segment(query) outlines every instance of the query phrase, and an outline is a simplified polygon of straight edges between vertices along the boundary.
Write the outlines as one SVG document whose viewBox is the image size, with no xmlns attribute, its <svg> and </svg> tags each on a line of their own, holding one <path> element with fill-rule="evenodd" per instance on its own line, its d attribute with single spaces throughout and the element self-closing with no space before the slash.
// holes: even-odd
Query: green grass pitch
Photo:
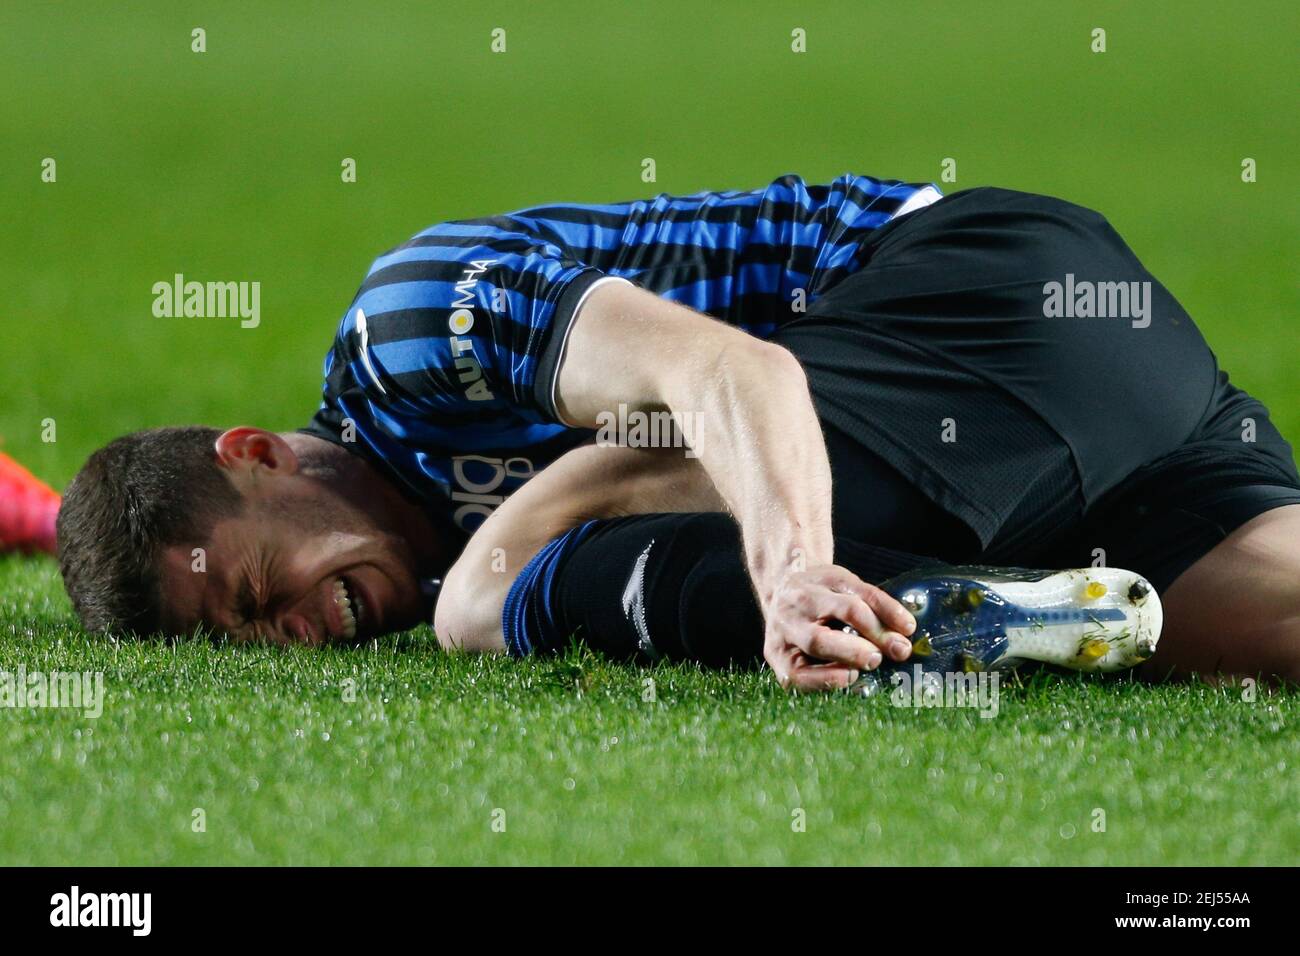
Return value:
<svg viewBox="0 0 1300 956">
<path fill-rule="evenodd" d="M 819 181 L 847 171 L 937 182 L 945 159 L 956 160 L 955 190 L 988 183 L 1055 194 L 1101 209 L 1197 320 L 1234 380 L 1267 401 L 1285 435 L 1300 439 L 1295 336 L 1299 140 L 1294 119 L 1294 3 L 1245 4 L 827 3 L 432 4 L 6 4 L 0 7 L 0 276 L 7 304 L 0 446 L 60 488 L 93 448 L 124 430 L 181 421 L 297 428 L 315 408 L 322 356 L 371 257 L 429 223 L 558 199 L 592 201 L 757 185 L 788 171 Z M 1285 864 L 1300 855 L 1297 694 L 1091 681 L 1040 674 L 1004 688 L 998 715 L 891 707 L 887 700 L 786 697 L 766 675 L 621 668 L 578 653 L 547 662 L 447 658 L 426 629 L 358 651 L 237 650 L 192 642 L 173 647 L 96 642 L 79 633 L 49 561 L 0 559 L 0 669 L 103 671 L 108 699 L 98 720 L 68 710 L 0 708 L 0 863 L 766 863 Z M 201 280 L 260 281 L 262 322 L 153 317 L 151 286 L 178 273 Z M 806 30 L 807 53 L 792 52 L 792 30 Z M 191 52 L 193 29 L 206 30 L 206 53 Z M 343 159 L 356 160 L 356 183 L 340 180 Z M 1091 52 L 1093 29 L 1106 30 L 1106 52 Z M 506 52 L 491 52 L 493 29 L 505 29 Z M 44 159 L 56 160 L 57 181 L 41 181 Z M 1243 160 L 1254 159 L 1258 181 L 1242 182 Z M 641 181 L 649 157 L 658 181 Z"/>
</svg>

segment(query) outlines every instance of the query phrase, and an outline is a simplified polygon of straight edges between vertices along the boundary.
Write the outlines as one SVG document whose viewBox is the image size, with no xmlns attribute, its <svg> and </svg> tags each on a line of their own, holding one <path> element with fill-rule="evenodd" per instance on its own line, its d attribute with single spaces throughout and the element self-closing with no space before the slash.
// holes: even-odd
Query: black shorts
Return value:
<svg viewBox="0 0 1300 956">
<path fill-rule="evenodd" d="M 1101 215 L 1058 199 L 983 187 L 958 193 L 885 225 L 867 240 L 864 266 L 814 303 L 806 315 L 782 327 L 772 338 L 800 358 L 827 435 L 835 478 L 837 547 L 883 544 L 928 557 L 1041 567 L 1081 566 L 1101 562 L 1140 571 L 1161 589 L 1240 524 L 1273 507 L 1300 502 L 1300 483 L 1291 450 L 1257 400 L 1231 385 L 1191 319 L 1167 290 L 1151 276 Z"/>
</svg>

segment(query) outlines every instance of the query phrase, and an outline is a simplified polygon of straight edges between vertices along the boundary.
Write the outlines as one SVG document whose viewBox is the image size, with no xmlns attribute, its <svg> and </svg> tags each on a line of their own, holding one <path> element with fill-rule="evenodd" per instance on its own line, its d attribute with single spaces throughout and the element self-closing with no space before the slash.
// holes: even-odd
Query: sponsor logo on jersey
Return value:
<svg viewBox="0 0 1300 956">
<path fill-rule="evenodd" d="M 535 466 L 531 460 L 523 457 L 499 458 L 474 455 L 453 457 L 453 477 L 454 489 L 450 498 L 458 505 L 452 517 L 458 527 L 471 532 L 503 502 L 507 496 L 535 474 Z M 513 486 L 508 489 L 502 488 L 508 478 Z"/>
<path fill-rule="evenodd" d="M 458 375 L 465 397 L 472 401 L 490 401 L 495 397 L 488 387 L 483 375 L 482 365 L 474 350 L 474 341 L 469 336 L 475 321 L 473 307 L 476 302 L 475 291 L 481 274 L 489 268 L 496 259 L 472 260 L 455 286 L 456 295 L 451 304 L 454 310 L 449 317 L 448 324 L 450 332 L 449 343 Z"/>
</svg>

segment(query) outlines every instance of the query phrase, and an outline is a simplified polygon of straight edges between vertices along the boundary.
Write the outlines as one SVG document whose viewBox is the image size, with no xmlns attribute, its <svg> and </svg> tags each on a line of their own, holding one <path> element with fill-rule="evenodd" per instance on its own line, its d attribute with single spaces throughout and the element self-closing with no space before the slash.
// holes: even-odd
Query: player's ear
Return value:
<svg viewBox="0 0 1300 956">
<path fill-rule="evenodd" d="M 287 475 L 296 472 L 298 468 L 298 459 L 289 444 L 278 434 L 250 426 L 239 426 L 225 431 L 216 440 L 215 449 L 222 466 L 233 469 L 263 469 Z"/>
</svg>

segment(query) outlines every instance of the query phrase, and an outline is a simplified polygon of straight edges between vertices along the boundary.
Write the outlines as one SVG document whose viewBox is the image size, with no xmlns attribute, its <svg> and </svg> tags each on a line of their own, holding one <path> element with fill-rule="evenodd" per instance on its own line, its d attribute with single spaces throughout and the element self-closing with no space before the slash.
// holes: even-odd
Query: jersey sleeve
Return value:
<svg viewBox="0 0 1300 956">
<path fill-rule="evenodd" d="M 555 401 L 555 381 L 570 327 L 586 295 L 601 281 L 619 281 L 575 258 L 553 242 L 523 230 L 509 220 L 443 223 L 376 260 L 340 328 L 340 339 L 354 338 L 359 379 L 367 379 L 388 405 L 410 414 L 475 419 L 480 428 L 495 418 L 512 415 L 535 423 L 561 423 Z"/>
</svg>

